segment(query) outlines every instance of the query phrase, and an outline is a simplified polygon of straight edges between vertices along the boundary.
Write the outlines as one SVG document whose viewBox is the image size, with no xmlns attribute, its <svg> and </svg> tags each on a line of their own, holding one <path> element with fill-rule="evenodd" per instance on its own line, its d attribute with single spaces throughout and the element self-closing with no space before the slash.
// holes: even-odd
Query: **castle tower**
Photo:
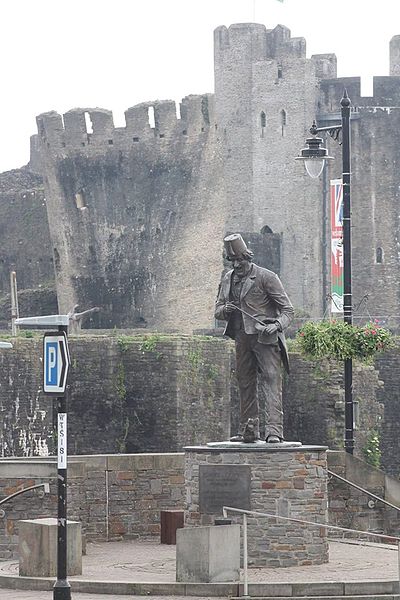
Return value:
<svg viewBox="0 0 400 600">
<path fill-rule="evenodd" d="M 55 112 L 38 115 L 38 145 L 41 155 L 54 257 L 59 308 L 64 313 L 78 303 L 82 310 L 99 306 L 97 327 L 141 327 L 185 331 L 213 326 L 214 302 L 220 276 L 221 239 L 225 214 L 220 162 L 215 140 L 213 95 L 187 96 L 181 102 L 181 118 L 177 120 L 175 103 L 169 100 L 143 103 L 130 108 L 125 113 L 126 127 L 114 128 L 112 113 L 106 109 L 84 108 L 70 110 L 62 116 Z M 218 257 L 213 264 L 198 258 L 206 246 L 210 256 Z M 149 123 L 149 109 L 154 111 L 154 128 Z"/>
<path fill-rule="evenodd" d="M 315 190 L 316 182 L 309 179 L 294 159 L 298 153 L 316 114 L 318 76 L 332 76 L 332 62 L 323 57 L 316 60 L 306 59 L 304 38 L 291 38 L 289 29 L 280 25 L 269 31 L 262 25 L 248 23 L 216 28 L 214 36 L 215 44 L 215 80 L 216 112 L 220 138 L 223 145 L 224 172 L 227 200 L 226 231 L 234 230 L 260 232 L 265 228 L 282 235 L 281 276 L 295 307 L 302 307 L 313 316 L 320 316 L 322 307 L 322 246 L 321 241 L 322 219 L 322 205 Z"/>
</svg>

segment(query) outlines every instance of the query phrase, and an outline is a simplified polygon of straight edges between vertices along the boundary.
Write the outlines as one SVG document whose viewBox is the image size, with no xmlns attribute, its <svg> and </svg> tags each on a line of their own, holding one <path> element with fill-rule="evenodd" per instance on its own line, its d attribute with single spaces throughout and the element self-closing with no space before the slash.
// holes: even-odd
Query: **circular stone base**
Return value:
<svg viewBox="0 0 400 600">
<path fill-rule="evenodd" d="M 254 443 L 232 442 L 212 442 L 206 445 L 185 447 L 185 485 L 186 491 L 185 526 L 212 526 L 216 518 L 221 518 L 225 506 L 268 515 L 250 514 L 247 519 L 248 558 L 250 565 L 277 567 L 315 565 L 328 561 L 328 547 L 325 528 L 276 518 L 278 515 L 324 525 L 327 521 L 327 480 L 326 447 L 301 445 L 298 441 L 273 444 L 260 441 Z M 228 517 L 235 523 L 242 523 L 243 517 L 228 509 Z"/>
<path fill-rule="evenodd" d="M 291 448 L 298 447 L 302 446 L 301 442 L 291 441 L 283 441 L 275 443 L 267 442 L 260 440 L 251 443 L 239 442 L 232 442 L 228 440 L 227 441 L 213 442 L 206 443 L 207 447 L 218 448 L 222 448 L 226 449 L 233 448 L 236 450 L 258 450 L 279 449 Z"/>
</svg>

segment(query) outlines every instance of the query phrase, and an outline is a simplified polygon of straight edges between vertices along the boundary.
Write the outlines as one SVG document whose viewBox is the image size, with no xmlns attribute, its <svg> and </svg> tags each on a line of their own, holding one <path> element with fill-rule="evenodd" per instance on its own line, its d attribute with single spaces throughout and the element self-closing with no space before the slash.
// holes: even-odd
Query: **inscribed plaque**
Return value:
<svg viewBox="0 0 400 600">
<path fill-rule="evenodd" d="M 200 465 L 199 470 L 199 505 L 200 513 L 207 514 L 221 514 L 223 506 L 229 506 L 246 510 L 250 510 L 250 496 L 251 474 L 250 466 L 246 465 Z"/>
</svg>

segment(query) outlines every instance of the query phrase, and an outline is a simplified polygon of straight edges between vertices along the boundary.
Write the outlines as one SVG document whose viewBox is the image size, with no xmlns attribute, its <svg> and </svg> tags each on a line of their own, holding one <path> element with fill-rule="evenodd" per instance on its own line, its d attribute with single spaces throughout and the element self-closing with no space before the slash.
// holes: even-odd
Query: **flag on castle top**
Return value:
<svg viewBox="0 0 400 600">
<path fill-rule="evenodd" d="M 330 180 L 331 216 L 331 309 L 331 313 L 343 313 L 343 295 L 344 291 L 343 272 L 343 185 L 341 179 Z"/>
</svg>

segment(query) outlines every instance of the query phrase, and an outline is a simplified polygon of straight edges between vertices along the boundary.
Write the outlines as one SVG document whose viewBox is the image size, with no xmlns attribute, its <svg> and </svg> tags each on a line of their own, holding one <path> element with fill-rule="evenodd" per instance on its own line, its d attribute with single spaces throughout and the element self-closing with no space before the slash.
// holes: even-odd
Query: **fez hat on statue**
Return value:
<svg viewBox="0 0 400 600">
<path fill-rule="evenodd" d="M 253 252 L 247 247 L 245 242 L 240 234 L 237 233 L 226 236 L 224 239 L 224 243 L 226 254 L 229 259 L 245 257 L 250 259 L 253 255 Z"/>
</svg>

